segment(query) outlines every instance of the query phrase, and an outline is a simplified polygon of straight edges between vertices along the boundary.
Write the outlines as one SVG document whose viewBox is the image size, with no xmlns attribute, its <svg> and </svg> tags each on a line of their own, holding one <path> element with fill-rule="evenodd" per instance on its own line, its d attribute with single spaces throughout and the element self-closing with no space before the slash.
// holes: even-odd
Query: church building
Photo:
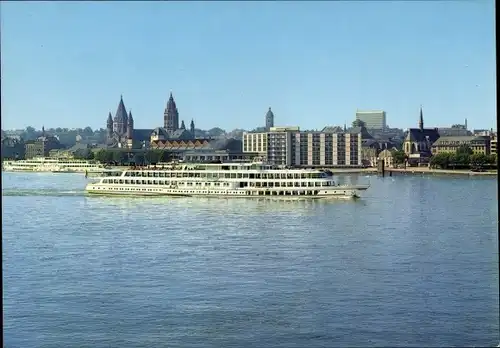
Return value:
<svg viewBox="0 0 500 348">
<path fill-rule="evenodd" d="M 127 149 L 140 148 L 144 147 L 145 143 L 149 141 L 149 137 L 152 131 L 151 129 L 134 129 L 134 120 L 131 111 L 127 112 L 123 100 L 122 95 L 113 119 L 111 112 L 109 112 L 106 126 L 107 132 L 106 143 L 107 147 L 116 148 L 122 148 Z"/>
<path fill-rule="evenodd" d="M 403 150 L 408 157 L 408 161 L 418 163 L 426 162 L 432 156 L 431 149 L 434 142 L 439 139 L 440 135 L 437 128 L 424 128 L 423 112 L 421 107 L 420 109 L 419 128 L 409 128 L 403 143 Z"/>
</svg>

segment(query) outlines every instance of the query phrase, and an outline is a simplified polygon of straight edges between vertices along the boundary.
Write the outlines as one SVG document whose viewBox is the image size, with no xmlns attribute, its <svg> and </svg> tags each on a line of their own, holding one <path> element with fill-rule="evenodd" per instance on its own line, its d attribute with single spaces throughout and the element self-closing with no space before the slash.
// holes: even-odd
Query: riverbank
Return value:
<svg viewBox="0 0 500 348">
<path fill-rule="evenodd" d="M 490 171 L 478 172 L 474 172 L 470 170 L 458 170 L 430 169 L 426 167 L 409 167 L 405 169 L 393 168 L 386 168 L 386 173 L 412 174 L 420 174 L 443 175 L 459 175 L 480 176 L 498 176 L 498 170 Z"/>
<path fill-rule="evenodd" d="M 426 167 L 407 167 L 406 169 L 400 168 L 386 168 L 385 171 L 386 175 L 395 174 L 403 174 L 408 175 L 417 174 L 440 175 L 462 175 L 477 176 L 475 175 L 484 176 L 494 176 L 498 175 L 498 171 L 473 172 L 469 170 L 452 170 L 434 169 L 430 169 Z M 377 168 L 369 167 L 371 168 L 340 168 L 328 169 L 335 174 L 377 174 Z M 113 166 L 110 168 L 121 170 L 130 169 L 130 166 Z"/>
<path fill-rule="evenodd" d="M 392 175 L 396 174 L 411 175 L 417 174 L 424 175 L 457 175 L 480 176 L 498 176 L 498 170 L 493 171 L 475 172 L 468 170 L 456 170 L 430 169 L 426 167 L 407 167 L 406 169 L 394 168 L 385 168 L 385 175 Z M 330 170 L 336 174 L 377 174 L 377 168 L 367 168 L 349 169 L 345 169 L 336 169 Z"/>
</svg>

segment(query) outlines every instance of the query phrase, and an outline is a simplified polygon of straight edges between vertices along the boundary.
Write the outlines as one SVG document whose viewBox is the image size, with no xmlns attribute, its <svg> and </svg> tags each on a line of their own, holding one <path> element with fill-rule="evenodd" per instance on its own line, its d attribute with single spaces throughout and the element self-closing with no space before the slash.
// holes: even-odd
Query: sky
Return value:
<svg viewBox="0 0 500 348">
<path fill-rule="evenodd" d="M 171 91 L 175 99 L 181 118 L 188 125 L 193 118 L 197 128 L 250 129 L 264 125 L 266 112 L 270 106 L 275 114 L 275 126 L 299 126 L 303 129 L 320 129 L 325 126 L 351 124 L 357 110 L 385 110 L 390 127 L 416 127 L 421 104 L 426 128 L 462 124 L 467 117 L 469 128 L 496 128 L 496 74 L 493 0 L 458 1 L 396 1 L 198 2 L 1 2 L 1 129 L 32 127 L 105 128 L 108 112 L 115 114 L 121 94 L 127 110 L 132 110 L 136 128 L 153 128 L 163 125 L 163 113 Z"/>
</svg>

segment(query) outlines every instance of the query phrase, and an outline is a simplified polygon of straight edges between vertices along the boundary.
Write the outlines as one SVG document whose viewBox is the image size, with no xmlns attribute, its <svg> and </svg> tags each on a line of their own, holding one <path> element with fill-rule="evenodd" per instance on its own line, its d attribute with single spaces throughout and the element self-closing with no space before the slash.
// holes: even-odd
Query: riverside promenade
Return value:
<svg viewBox="0 0 500 348">
<path fill-rule="evenodd" d="M 422 175 L 426 174 L 431 175 L 458 175 L 481 176 L 497 176 L 499 172 L 495 171 L 473 172 L 469 170 L 454 170 L 430 169 L 427 167 L 407 167 L 406 169 L 398 168 L 390 168 L 386 167 L 385 170 L 386 175 L 396 174 L 409 175 L 416 175 L 420 174 Z M 363 174 L 370 175 L 377 174 L 377 168 L 371 167 L 367 168 L 328 168 L 332 173 L 337 174 Z M 123 170 L 130 169 L 130 166 L 112 166 L 113 169 Z"/>
<path fill-rule="evenodd" d="M 476 172 L 469 170 L 431 169 L 427 167 L 407 167 L 406 169 L 402 168 L 389 168 L 385 167 L 385 175 L 397 174 L 408 175 L 448 175 L 457 175 L 480 176 L 498 176 L 498 171 L 496 170 L 492 171 Z M 349 169 L 333 169 L 332 172 L 339 174 L 357 173 L 376 174 L 378 169 L 374 168 Z"/>
</svg>

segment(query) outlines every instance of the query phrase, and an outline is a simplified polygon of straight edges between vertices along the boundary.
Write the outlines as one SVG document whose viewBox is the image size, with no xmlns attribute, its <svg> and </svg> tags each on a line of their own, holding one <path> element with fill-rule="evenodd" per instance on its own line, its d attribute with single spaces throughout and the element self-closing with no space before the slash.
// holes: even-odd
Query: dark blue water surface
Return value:
<svg viewBox="0 0 500 348">
<path fill-rule="evenodd" d="M 7 347 L 253 347 L 418 346 L 495 346 L 498 342 L 498 311 L 497 196 L 496 179 L 479 178 L 400 176 L 391 178 L 363 177 L 343 178 L 348 181 L 372 182 L 365 198 L 355 201 L 276 201 L 236 199 L 86 197 L 82 192 L 86 182 L 82 175 L 64 174 L 4 174 L 2 180 L 4 343 Z"/>
</svg>

